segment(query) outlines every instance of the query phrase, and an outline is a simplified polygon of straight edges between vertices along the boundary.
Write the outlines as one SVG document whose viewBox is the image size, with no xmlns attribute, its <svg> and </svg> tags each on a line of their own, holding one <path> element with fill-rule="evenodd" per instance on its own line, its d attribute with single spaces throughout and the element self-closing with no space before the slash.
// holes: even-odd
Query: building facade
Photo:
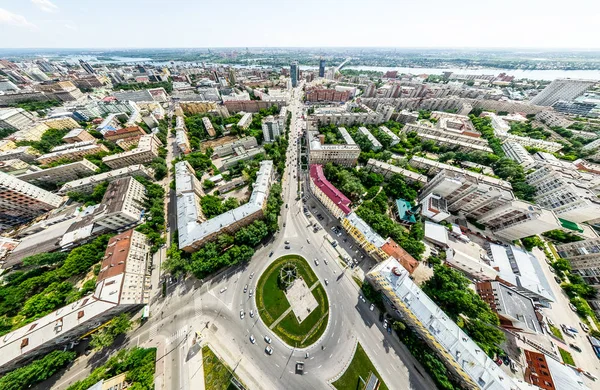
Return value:
<svg viewBox="0 0 600 390">
<path fill-rule="evenodd" d="M 94 218 L 94 223 L 100 226 L 116 231 L 133 227 L 141 221 L 144 209 L 144 203 L 146 199 L 144 186 L 132 177 L 126 177 L 110 182 L 108 187 Z"/>
<path fill-rule="evenodd" d="M 117 154 L 106 156 L 102 160 L 105 164 L 114 169 L 120 168 L 131 165 L 148 163 L 150 162 L 159 156 L 159 149 L 162 144 L 161 142 L 155 134 L 148 134 L 141 136 L 137 148 Z"/>
<path fill-rule="evenodd" d="M 588 89 L 598 82 L 594 80 L 562 79 L 555 79 L 543 90 L 531 100 L 531 105 L 547 106 L 551 106 L 559 100 L 571 100 L 582 94 Z"/>
<path fill-rule="evenodd" d="M 309 187 L 311 191 L 329 211 L 333 216 L 339 219 L 351 212 L 350 204 L 351 202 L 349 199 L 327 180 L 324 174 L 322 165 L 314 164 L 310 166 L 310 178 Z"/>
</svg>

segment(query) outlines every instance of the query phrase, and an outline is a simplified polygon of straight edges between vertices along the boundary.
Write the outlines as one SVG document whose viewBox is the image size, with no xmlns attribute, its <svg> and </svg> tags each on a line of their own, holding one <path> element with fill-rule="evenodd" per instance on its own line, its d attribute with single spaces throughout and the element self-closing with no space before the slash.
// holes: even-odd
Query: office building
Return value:
<svg viewBox="0 0 600 390">
<path fill-rule="evenodd" d="M 213 151 L 213 157 L 216 156 L 220 158 L 228 156 L 235 153 L 235 150 L 240 148 L 249 149 L 255 148 L 259 145 L 255 137 L 248 136 L 219 146 L 215 147 Z"/>
<path fill-rule="evenodd" d="M 309 157 L 310 164 L 319 164 L 323 165 L 330 162 L 345 166 L 352 167 L 356 166 L 361 151 L 359 146 L 355 144 L 323 144 L 323 139 L 317 131 L 308 131 Z"/>
<path fill-rule="evenodd" d="M 594 80 L 566 79 L 554 79 L 548 86 L 532 99 L 530 103 L 533 105 L 546 106 L 551 106 L 558 101 L 563 100 L 569 101 L 574 99 L 584 93 L 588 89 L 596 84 L 598 82 Z"/>
<path fill-rule="evenodd" d="M 141 136 L 138 144 L 136 148 L 131 150 L 116 154 L 107 156 L 102 159 L 105 164 L 114 169 L 136 164 L 142 164 L 150 162 L 159 156 L 159 149 L 162 144 L 161 142 L 155 134 L 148 134 Z"/>
<path fill-rule="evenodd" d="M 524 168 L 525 171 L 528 171 L 536 166 L 536 162 L 534 159 L 525 148 L 525 147 L 515 141 L 507 140 L 502 144 L 502 148 L 505 153 L 507 157 L 515 161 Z"/>
<path fill-rule="evenodd" d="M 41 169 L 38 167 L 31 166 L 30 170 L 17 176 L 20 179 L 34 185 L 39 185 L 48 184 L 57 185 L 92 175 L 100 169 L 96 165 L 85 159 L 83 160 L 54 167 L 45 169 Z"/>
<path fill-rule="evenodd" d="M 329 211 L 333 216 L 339 219 L 348 214 L 352 211 L 350 205 L 351 201 L 325 178 L 322 165 L 314 164 L 310 166 L 310 178 L 309 187 L 311 191 Z"/>
<path fill-rule="evenodd" d="M 282 129 L 280 125 L 280 121 L 270 115 L 262 119 L 262 126 L 263 136 L 264 142 L 270 143 L 278 139 L 281 135 Z"/>
<path fill-rule="evenodd" d="M 373 159 L 369 159 L 364 169 L 370 172 L 374 172 L 380 174 L 385 178 L 388 179 L 397 174 L 402 176 L 407 182 L 417 182 L 423 184 L 427 184 L 428 180 L 427 176 L 393 165 L 377 160 Z"/>
<path fill-rule="evenodd" d="M 83 159 L 85 156 L 109 151 L 105 145 L 97 143 L 95 139 L 92 141 L 84 141 L 76 143 L 63 145 L 53 148 L 52 152 L 42 155 L 36 159 L 40 164 L 45 165 L 61 160 L 68 160 L 75 161 Z"/>
<path fill-rule="evenodd" d="M 195 180 L 195 172 L 188 167 L 178 168 L 177 166 L 186 162 L 180 162 L 176 164 L 176 175 L 177 217 L 179 240 L 179 247 L 186 252 L 195 252 L 207 242 L 215 240 L 222 233 L 233 234 L 241 228 L 263 217 L 266 208 L 273 177 L 273 162 L 269 160 L 260 162 L 260 167 L 249 201 L 237 208 L 217 216 L 209 220 L 204 221 L 199 202 L 199 196 L 194 189 L 198 185 L 190 185 L 183 187 L 179 187 L 178 182 L 189 182 Z"/>
<path fill-rule="evenodd" d="M 214 128 L 210 120 L 211 119 L 207 117 L 203 117 L 202 120 L 207 133 L 210 137 L 215 137 L 216 135 L 215 129 Z"/>
<path fill-rule="evenodd" d="M 58 207 L 63 203 L 63 198 L 26 182 L 20 179 L 0 171 L 0 230 L 5 230 L 26 223 L 40 215 Z"/>
<path fill-rule="evenodd" d="M 553 230 L 560 229 L 562 224 L 554 212 L 534 204 L 516 199 L 512 201 L 499 206 L 477 217 L 477 222 L 483 224 L 494 233 L 495 236 L 502 238 L 508 241 L 512 241 Z"/>
<path fill-rule="evenodd" d="M 22 366 L 33 359 L 55 350 L 61 350 L 69 343 L 77 340 L 84 335 L 104 324 L 118 314 L 139 309 L 149 303 L 150 284 L 149 271 L 150 246 L 146 237 L 142 234 L 133 230 L 129 230 L 110 239 L 101 266 L 93 294 L 84 297 L 5 335 L 0 340 L 0 372 L 5 372 Z"/>
<path fill-rule="evenodd" d="M 294 88 L 297 86 L 299 78 L 299 65 L 297 61 L 295 61 L 291 63 L 290 68 L 290 75 L 292 87 Z"/>
<path fill-rule="evenodd" d="M 240 120 L 237 125 L 240 129 L 244 130 L 248 128 L 252 122 L 252 113 L 244 113 L 244 114 Z"/>
<path fill-rule="evenodd" d="M 365 136 L 368 140 L 371 145 L 372 149 L 372 150 L 376 151 L 381 149 L 382 147 L 381 143 L 375 138 L 367 128 L 363 127 L 358 127 L 358 132 Z"/>
<path fill-rule="evenodd" d="M 561 258 L 567 259 L 571 265 L 572 270 L 583 278 L 589 284 L 600 289 L 600 238 L 595 238 L 564 244 L 556 245 L 556 250 Z"/>
<path fill-rule="evenodd" d="M 34 116 L 30 113 L 26 111 L 21 108 L 0 108 L 0 128 L 7 129 L 11 129 L 17 131 L 21 130 L 25 130 L 35 125 L 35 120 Z"/>
<path fill-rule="evenodd" d="M 321 78 L 325 77 L 325 61 L 324 59 L 320 59 L 319 64 L 319 77 L 321 77 Z"/>
<path fill-rule="evenodd" d="M 540 206 L 554 211 L 559 218 L 565 219 L 576 223 L 595 220 L 600 218 L 600 200 L 597 196 L 594 191 L 589 188 L 586 183 L 560 172 L 558 168 L 551 165 L 545 165 L 526 176 L 526 180 L 528 184 L 536 188 L 535 201 Z"/>
<path fill-rule="evenodd" d="M 429 298 L 410 278 L 410 274 L 394 259 L 388 259 L 374 266 L 367 275 L 369 282 L 386 297 L 392 307 L 408 327 L 418 334 L 421 339 L 428 344 L 448 370 L 448 375 L 456 382 L 466 389 L 506 390 L 520 388 L 514 380 L 509 376 L 491 359 L 482 351 L 480 347 Z"/>
<path fill-rule="evenodd" d="M 139 176 L 150 180 L 154 180 L 154 173 L 152 169 L 140 164 L 130 166 L 91 176 L 76 180 L 71 181 L 63 185 L 57 194 L 65 195 L 71 192 L 75 192 L 84 194 L 88 194 L 92 192 L 96 186 L 105 182 L 111 182 L 118 179 L 126 177 L 134 177 Z"/>
<path fill-rule="evenodd" d="M 112 181 L 108 186 L 106 192 L 94 217 L 94 223 L 108 229 L 117 231 L 132 227 L 139 223 L 143 215 L 144 207 L 144 203 L 146 199 L 145 192 L 145 188 L 142 184 L 132 177 L 126 177 Z"/>
<path fill-rule="evenodd" d="M 61 139 L 65 142 L 71 144 L 88 141 L 94 141 L 95 139 L 94 137 L 85 130 L 83 129 L 78 128 L 70 131 Z"/>
</svg>

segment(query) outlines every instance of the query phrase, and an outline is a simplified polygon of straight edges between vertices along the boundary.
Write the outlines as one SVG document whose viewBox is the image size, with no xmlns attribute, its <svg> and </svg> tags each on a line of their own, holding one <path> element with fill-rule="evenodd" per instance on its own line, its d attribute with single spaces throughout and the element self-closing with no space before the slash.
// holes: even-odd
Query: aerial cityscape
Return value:
<svg viewBox="0 0 600 390">
<path fill-rule="evenodd" d="M 80 2 L 53 0 L 0 1 L 0 390 L 143 390 L 312 389 L 365 390 L 387 389 L 600 390 L 600 52 L 593 35 L 599 5 L 582 12 L 579 2 L 565 10 L 552 3 L 542 13 L 563 25 L 545 36 L 526 33 L 518 23 L 534 23 L 520 15 L 504 24 L 505 35 L 490 26 L 500 9 L 462 0 L 463 12 L 433 0 L 428 7 L 373 0 L 379 14 L 355 13 L 362 3 L 313 2 L 252 5 L 234 0 L 231 16 L 220 7 L 185 1 Z M 410 22 L 382 26 L 382 15 L 401 15 Z M 508 0 L 525 15 L 538 7 Z M 471 28 L 453 26 L 473 20 Z"/>
</svg>

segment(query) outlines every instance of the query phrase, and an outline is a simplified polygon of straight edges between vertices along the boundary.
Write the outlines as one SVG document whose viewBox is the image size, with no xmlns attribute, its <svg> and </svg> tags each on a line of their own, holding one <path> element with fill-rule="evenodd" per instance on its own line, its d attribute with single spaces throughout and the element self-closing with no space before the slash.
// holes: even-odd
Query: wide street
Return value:
<svg viewBox="0 0 600 390">
<path fill-rule="evenodd" d="M 303 211 L 303 200 L 297 200 L 298 180 L 306 176 L 298 172 L 299 137 L 302 133 L 302 122 L 301 84 L 295 91 L 294 100 L 288 107 L 292 114 L 289 148 L 287 152 L 287 165 L 282 179 L 284 203 L 280 220 L 280 231 L 265 245 L 259 248 L 249 263 L 223 271 L 202 282 L 193 277 L 169 285 L 167 297 L 163 299 L 159 273 L 161 262 L 165 260 L 165 248 L 156 253 L 150 320 L 130 334 L 127 341 L 129 345 L 153 346 L 158 348 L 156 389 L 194 389 L 203 388 L 202 366 L 189 352 L 193 341 L 207 343 L 235 372 L 249 389 L 324 389 L 342 374 L 352 358 L 356 342 L 360 342 L 388 386 L 397 389 L 431 389 L 436 387 L 423 368 L 393 334 L 388 334 L 378 321 L 379 311 L 369 311 L 370 302 L 361 301 L 359 288 L 352 278 L 353 270 L 344 268 L 338 254 L 327 240 L 330 230 L 326 227 L 315 233 L 312 228 L 317 218 L 308 218 Z M 325 332 L 318 342 L 305 349 L 297 349 L 284 343 L 266 327 L 256 312 L 255 294 L 250 298 L 250 290 L 254 290 L 260 275 L 272 261 L 283 255 L 292 253 L 304 256 L 322 283 L 327 279 L 329 283 L 325 288 L 329 299 L 329 322 Z M 90 370 L 90 365 L 79 362 L 59 380 L 54 388 L 63 389 Z M 171 194 L 167 204 L 169 226 L 174 226 L 175 197 Z M 294 374 L 295 361 L 305 361 L 305 375 Z M 169 167 L 176 147 L 169 136 L 167 160 Z M 265 352 L 265 335 L 272 339 L 273 354 L 269 356 Z M 163 182 L 169 194 L 170 174 Z M 323 221 L 332 220 L 320 206 L 318 211 L 329 218 Z M 246 313 L 244 319 L 240 319 L 240 309 Z M 250 335 L 255 336 L 256 344 L 250 342 Z M 290 249 L 285 249 L 285 241 L 289 241 Z M 314 259 L 319 259 L 319 265 L 315 266 Z M 250 310 L 257 314 L 250 318 Z M 195 340 L 196 331 L 201 336 Z M 248 293 L 243 291 L 248 284 Z"/>
</svg>

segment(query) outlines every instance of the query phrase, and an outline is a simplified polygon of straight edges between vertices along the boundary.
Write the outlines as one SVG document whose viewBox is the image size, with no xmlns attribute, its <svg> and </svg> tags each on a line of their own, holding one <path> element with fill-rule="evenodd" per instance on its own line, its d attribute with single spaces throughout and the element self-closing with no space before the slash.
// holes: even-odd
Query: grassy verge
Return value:
<svg viewBox="0 0 600 390">
<path fill-rule="evenodd" d="M 230 380 L 234 377 L 239 382 L 241 383 L 238 377 L 232 374 L 230 369 L 218 358 L 208 346 L 204 346 L 202 349 L 205 385 L 206 389 L 215 390 L 222 390 L 235 389 Z"/>
<path fill-rule="evenodd" d="M 574 365 L 575 365 L 575 363 L 571 354 L 571 353 L 559 347 L 558 349 L 562 359 L 565 364 Z"/>
<path fill-rule="evenodd" d="M 380 379 L 380 384 L 379 389 L 383 390 L 387 390 L 388 388 L 381 378 L 381 376 L 377 371 L 366 353 L 360 344 L 357 345 L 356 351 L 350 364 L 344 373 L 333 385 L 337 390 L 354 390 L 363 387 L 362 382 L 358 377 L 367 382 L 371 372 Z"/>
<path fill-rule="evenodd" d="M 561 331 L 556 327 L 552 325 L 548 324 L 548 326 L 552 334 L 557 338 L 563 341 L 564 341 L 564 338 Z"/>
<path fill-rule="evenodd" d="M 293 255 L 287 255 L 275 260 L 260 277 L 256 289 L 256 301 L 259 314 L 267 326 L 273 324 L 290 306 L 283 290 L 280 289 L 278 284 L 279 270 L 286 264 L 290 262 L 297 266 L 298 273 L 309 287 L 318 281 L 306 260 L 299 256 Z M 318 307 L 299 324 L 292 311 L 272 330 L 287 344 L 301 348 L 310 345 L 318 340 L 326 328 L 329 314 L 329 304 L 324 287 L 319 284 L 311 291 L 318 303 Z"/>
</svg>

